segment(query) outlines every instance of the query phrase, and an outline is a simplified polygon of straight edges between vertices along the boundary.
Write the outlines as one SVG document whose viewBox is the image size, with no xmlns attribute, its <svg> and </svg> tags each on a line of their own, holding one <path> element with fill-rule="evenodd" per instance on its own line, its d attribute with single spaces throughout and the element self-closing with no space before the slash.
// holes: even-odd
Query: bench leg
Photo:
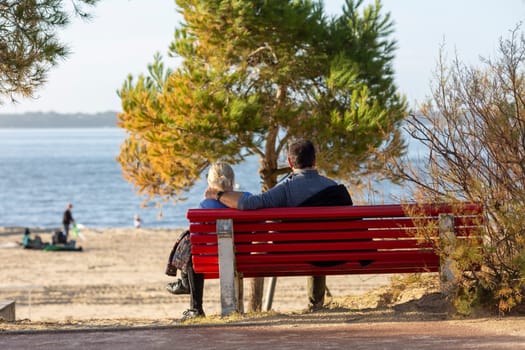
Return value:
<svg viewBox="0 0 525 350">
<path fill-rule="evenodd" d="M 226 316 L 235 312 L 243 312 L 242 301 L 242 276 L 239 276 L 236 270 L 235 254 L 233 236 L 233 221 L 230 219 L 219 219 L 216 224 L 218 241 L 219 269 L 221 304 L 221 315 Z"/>
<path fill-rule="evenodd" d="M 275 289 L 277 280 L 277 277 L 272 277 L 271 276 L 270 281 L 266 295 L 266 301 L 264 305 L 263 311 L 270 311 L 272 306 Z"/>
<path fill-rule="evenodd" d="M 454 292 L 456 279 L 454 267 L 455 263 L 452 258 L 452 254 L 454 250 L 455 235 L 454 230 L 454 216 L 450 214 L 439 214 L 439 226 L 440 240 L 445 243 L 445 253 L 440 264 L 440 274 L 441 292 L 445 295 L 449 296 Z"/>
</svg>

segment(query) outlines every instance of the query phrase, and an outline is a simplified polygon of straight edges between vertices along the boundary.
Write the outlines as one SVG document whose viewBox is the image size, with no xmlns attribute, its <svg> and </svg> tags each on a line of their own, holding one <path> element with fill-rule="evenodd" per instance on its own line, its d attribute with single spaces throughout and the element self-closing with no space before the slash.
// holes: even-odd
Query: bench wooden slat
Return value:
<svg viewBox="0 0 525 350">
<path fill-rule="evenodd" d="M 302 262 L 289 263 L 267 262 L 262 266 L 260 262 L 250 263 L 239 262 L 237 266 L 238 271 L 246 277 L 258 277 L 281 276 L 287 275 L 292 276 L 326 275 L 356 273 L 358 274 L 381 273 L 398 273 L 402 270 L 404 272 L 436 272 L 439 268 L 439 259 L 430 254 L 417 260 L 401 259 L 395 261 L 385 260 L 379 260 L 374 262 L 373 266 L 364 266 L 358 261 L 349 261 L 331 266 L 318 266 Z M 200 257 L 198 261 L 200 269 L 196 272 L 205 274 L 209 278 L 218 278 L 218 272 L 216 268 L 217 259 Z M 367 262 L 364 258 L 363 262 Z M 205 262 L 201 260 L 209 260 Z"/>
<path fill-rule="evenodd" d="M 315 241 L 324 240 L 328 241 L 337 240 L 354 240 L 365 239 L 414 238 L 417 232 L 412 230 L 398 229 L 393 229 L 389 230 L 384 230 L 380 232 L 372 230 L 343 231 L 335 232 L 329 231 L 320 233 L 304 232 L 295 232 L 291 233 L 275 232 L 270 233 L 272 242 L 287 241 Z M 269 239 L 269 233 L 250 233 L 246 234 L 236 233 L 234 237 L 235 243 L 260 242 Z M 195 245 L 208 245 L 217 243 L 217 237 L 215 232 L 202 234 L 202 233 L 192 233 L 192 243 Z M 467 228 L 458 228 L 456 237 L 459 239 L 475 234 L 479 227 L 471 227 Z M 438 237 L 437 233 L 432 236 Z"/>
<path fill-rule="evenodd" d="M 236 233 L 234 238 L 236 243 L 260 242 L 270 239 L 274 242 L 285 241 L 318 241 L 349 240 L 370 239 L 374 238 L 378 239 L 399 238 L 413 238 L 417 232 L 403 229 L 382 230 L 381 232 L 369 230 L 343 231 L 322 231 L 313 233 L 311 232 L 282 232 L 250 233 Z M 208 234 L 192 233 L 192 242 L 195 244 L 215 244 L 217 239 L 215 233 Z"/>
<path fill-rule="evenodd" d="M 381 251 L 363 251 L 329 252 L 305 253 L 292 253 L 288 254 L 284 253 L 252 254 L 236 254 L 237 262 L 240 265 L 246 262 L 254 261 L 255 262 L 275 262 L 292 263 L 301 260 L 304 262 L 317 261 L 352 261 L 367 260 L 374 257 L 378 260 L 390 260 L 394 262 L 410 260 L 411 261 L 419 261 L 423 256 L 423 260 L 429 257 L 435 258 L 439 260 L 438 256 L 430 249 L 425 250 L 403 250 Z M 192 258 L 195 264 L 194 268 L 198 271 L 199 265 L 218 264 L 218 255 L 196 255 Z"/>
<path fill-rule="evenodd" d="M 245 232 L 255 233 L 259 232 L 276 231 L 309 231 L 332 230 L 365 229 L 397 228 L 408 228 L 415 227 L 413 220 L 409 218 L 369 218 L 365 220 L 352 219 L 348 220 L 343 219 L 319 221 L 308 221 L 306 218 L 303 222 L 282 220 L 283 221 L 250 222 L 234 223 L 234 231 L 238 233 Z M 193 224 L 189 227 L 191 232 L 215 232 L 215 224 Z M 421 226 L 426 223 L 430 222 L 433 218 L 426 218 L 419 220 L 417 226 Z"/>
<path fill-rule="evenodd" d="M 234 232 L 239 233 L 253 233 L 275 231 L 279 232 L 308 231 L 328 231 L 355 230 L 364 229 L 368 230 L 373 229 L 381 229 L 390 230 L 401 229 L 408 230 L 412 228 L 415 229 L 419 227 L 427 226 L 432 222 L 436 221 L 435 217 L 420 218 L 416 221 L 410 218 L 382 218 L 363 220 L 330 221 L 328 226 L 326 222 L 263 222 L 265 223 L 254 222 L 238 224 L 234 223 Z M 479 227 L 479 217 L 455 217 L 455 227 L 462 228 L 467 232 L 470 227 Z M 192 223 L 190 226 L 190 232 L 195 233 L 215 233 L 216 229 L 215 224 L 205 223 Z M 434 228 L 437 233 L 437 227 Z"/>
<path fill-rule="evenodd" d="M 263 264 L 275 262 L 290 263 L 309 262 L 324 263 L 334 261 L 361 261 L 365 260 L 384 261 L 390 261 L 394 262 L 401 261 L 425 261 L 425 257 L 435 259 L 437 255 L 431 250 L 426 251 L 420 250 L 401 250 L 399 251 L 375 251 L 365 252 L 361 251 L 357 252 L 349 251 L 320 252 L 298 253 L 289 254 L 285 253 L 275 254 L 239 254 L 236 256 L 238 267 L 242 266 L 243 263 L 258 263 Z"/>
<path fill-rule="evenodd" d="M 401 204 L 379 205 L 371 205 L 340 207 L 315 207 L 315 214 L 312 219 L 356 218 L 377 217 L 403 217 L 415 213 L 430 216 L 436 216 L 442 213 L 454 213 L 455 211 L 465 214 L 480 214 L 483 209 L 478 203 L 459 203 L 455 205 L 447 204 Z M 237 222 L 247 221 L 275 219 L 304 219 L 305 215 L 312 215 L 311 207 L 298 207 L 294 208 L 270 208 L 244 211 L 240 211 L 233 209 L 190 209 L 187 213 L 187 217 L 190 222 L 215 222 L 216 218 L 225 219 L 235 217 Z"/>
<path fill-rule="evenodd" d="M 234 231 L 238 233 L 246 232 L 247 233 L 253 233 L 273 231 L 283 232 L 304 231 L 318 231 L 322 230 L 327 231 L 376 229 L 385 229 L 389 230 L 394 229 L 415 229 L 436 220 L 436 218 L 428 218 L 424 221 L 420 220 L 416 226 L 412 221 L 407 219 L 403 220 L 382 220 L 342 221 L 330 222 L 328 228 L 325 222 L 317 223 L 307 223 L 287 222 L 277 223 L 273 222 L 269 223 L 255 223 L 234 224 Z M 473 227 L 476 228 L 480 226 L 479 218 L 471 217 L 461 217 L 455 219 L 455 227 L 468 229 Z M 193 233 L 215 233 L 216 229 L 215 224 L 210 224 L 192 223 L 189 230 Z"/>
<path fill-rule="evenodd" d="M 400 249 L 415 249 L 432 248 L 432 245 L 427 242 L 421 244 L 418 240 L 412 239 L 406 239 L 402 240 L 378 240 L 374 241 L 370 240 L 362 241 L 353 240 L 349 241 L 330 241 L 326 242 L 322 241 L 306 242 L 296 241 L 291 243 L 283 242 L 262 243 L 252 244 L 236 244 L 236 253 L 249 253 L 282 252 L 307 252 L 330 251 L 351 251 L 372 250 L 383 249 L 381 250 Z M 217 249 L 217 245 L 196 245 L 192 247 L 192 254 L 218 254 Z"/>
<path fill-rule="evenodd" d="M 272 267 L 274 271 L 271 276 L 268 274 L 260 274 L 255 271 L 253 272 L 244 274 L 243 276 L 248 278 L 253 277 L 268 277 L 291 276 L 329 275 L 354 274 L 383 274 L 387 273 L 391 274 L 400 273 L 416 273 L 439 272 L 439 266 L 431 267 L 424 267 L 417 265 L 405 267 L 399 266 L 375 267 L 364 269 L 354 264 L 354 265 L 346 264 L 348 265 L 343 265 L 338 268 L 333 268 L 316 271 L 312 271 L 311 267 L 303 271 L 294 268 L 286 270 L 281 270 L 275 267 Z M 209 274 L 210 278 L 213 278 L 214 274 Z"/>
<path fill-rule="evenodd" d="M 277 266 L 268 266 L 268 268 L 272 268 L 272 273 L 268 274 L 266 270 L 262 273 L 255 271 L 243 273 L 243 277 L 249 278 L 256 277 L 270 277 L 293 276 L 329 275 L 360 274 L 360 275 L 371 274 L 384 274 L 413 273 L 420 273 L 439 272 L 439 265 L 433 266 L 422 266 L 414 264 L 408 264 L 406 267 L 401 264 L 383 266 L 379 263 L 373 267 L 362 268 L 358 263 L 348 263 L 336 267 L 320 269 L 316 270 L 309 265 L 305 265 L 303 269 L 300 265 L 295 265 L 295 267 L 282 269 Z M 220 277 L 218 271 L 212 272 L 201 272 L 206 279 L 216 279 Z"/>
<path fill-rule="evenodd" d="M 422 266 L 418 264 L 410 264 L 403 266 L 402 264 L 381 266 L 379 263 L 373 267 L 364 269 L 358 263 L 348 263 L 337 267 L 325 268 L 317 268 L 307 265 L 302 268 L 301 265 L 295 265 L 295 267 L 281 267 L 277 265 L 273 265 L 267 266 L 273 270 L 271 274 L 266 270 L 259 272 L 254 269 L 248 272 L 242 274 L 242 276 L 248 278 L 261 277 L 302 276 L 358 274 L 362 275 L 369 274 L 386 274 L 409 273 L 427 273 L 439 271 L 439 265 L 431 266 Z M 217 271 L 200 272 L 207 279 L 216 279 L 220 277 Z"/>
</svg>

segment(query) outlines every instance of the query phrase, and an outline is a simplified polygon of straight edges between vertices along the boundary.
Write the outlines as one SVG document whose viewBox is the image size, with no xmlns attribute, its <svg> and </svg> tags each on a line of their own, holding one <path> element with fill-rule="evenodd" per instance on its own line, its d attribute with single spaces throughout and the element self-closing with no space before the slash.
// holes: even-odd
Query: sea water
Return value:
<svg viewBox="0 0 525 350">
<path fill-rule="evenodd" d="M 142 219 L 144 227 L 187 227 L 185 215 L 188 208 L 197 207 L 203 196 L 207 181 L 201 179 L 187 195 L 187 200 L 176 204 L 166 203 L 160 208 L 151 205 L 142 208 L 145 197 L 139 196 L 131 184 L 124 180 L 120 166 L 116 160 L 125 137 L 125 132 L 118 128 L 83 128 L 81 129 L 0 129 L 0 227 L 31 227 L 54 228 L 61 227 L 62 215 L 68 202 L 73 203 L 73 215 L 76 221 L 87 227 L 132 227 L 134 214 L 138 214 Z M 257 174 L 258 162 L 254 159 L 250 159 L 241 165 L 234 166 L 240 189 L 256 193 L 261 189 Z"/>
<path fill-rule="evenodd" d="M 131 184 L 124 180 L 120 166 L 116 159 L 126 134 L 121 128 L 83 128 L 81 129 L 0 129 L 0 227 L 28 227 L 57 228 L 61 226 L 62 214 L 68 202 L 73 203 L 73 215 L 76 221 L 88 227 L 133 227 L 133 215 L 137 214 L 142 218 L 144 227 L 182 228 L 188 225 L 185 216 L 187 209 L 197 207 L 203 196 L 206 185 L 204 177 L 188 192 L 186 201 L 177 203 L 164 203 L 161 209 L 151 205 L 143 208 L 144 197 L 139 196 Z M 254 157 L 248 159 L 244 163 L 234 166 L 239 189 L 253 193 L 260 192 L 261 184 L 257 171 L 259 167 L 258 159 Z M 382 184 L 381 191 L 387 192 L 391 190 L 391 186 Z"/>
</svg>

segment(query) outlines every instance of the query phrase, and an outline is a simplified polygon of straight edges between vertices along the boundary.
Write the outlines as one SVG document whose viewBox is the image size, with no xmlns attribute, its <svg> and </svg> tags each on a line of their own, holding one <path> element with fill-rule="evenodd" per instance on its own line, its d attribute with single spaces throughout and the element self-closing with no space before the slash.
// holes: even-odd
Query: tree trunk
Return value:
<svg viewBox="0 0 525 350">
<path fill-rule="evenodd" d="M 265 157 L 261 163 L 260 175 L 263 182 L 262 192 L 265 192 L 277 184 L 277 176 L 278 170 L 277 163 L 278 155 L 276 151 L 276 147 L 278 131 L 278 128 L 269 128 L 268 133 L 265 150 Z M 250 282 L 250 289 L 248 295 L 249 301 L 248 312 L 258 312 L 262 311 L 264 288 L 264 278 L 253 278 Z"/>
<path fill-rule="evenodd" d="M 257 278 L 252 278 L 250 282 L 250 300 L 248 310 L 248 312 L 260 312 L 262 309 L 262 302 L 264 287 L 264 277 L 259 277 Z"/>
</svg>

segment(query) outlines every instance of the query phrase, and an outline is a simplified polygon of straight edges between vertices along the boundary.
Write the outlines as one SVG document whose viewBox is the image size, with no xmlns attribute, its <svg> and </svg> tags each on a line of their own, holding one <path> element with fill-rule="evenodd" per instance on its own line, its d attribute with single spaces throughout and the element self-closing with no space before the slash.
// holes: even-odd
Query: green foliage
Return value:
<svg viewBox="0 0 525 350">
<path fill-rule="evenodd" d="M 401 155 L 405 147 L 399 132 L 399 124 L 406 115 L 406 101 L 397 93 L 392 66 L 396 41 L 389 38 L 393 31 L 390 16 L 383 16 L 379 1 L 362 9 L 362 1 L 347 1 L 344 12 L 340 17 L 329 18 L 324 15 L 321 2 L 305 0 L 236 1 L 198 0 L 176 0 L 178 8 L 184 19 L 170 47 L 170 55 L 182 61 L 178 69 L 165 69 L 162 59 L 157 55 L 148 73 L 127 81 L 119 92 L 123 107 L 120 126 L 129 131 L 130 137 L 124 145 L 119 158 L 125 177 L 134 183 L 142 194 L 176 199 L 195 182 L 210 162 L 220 159 L 233 163 L 242 162 L 247 155 L 255 154 L 261 158 L 260 176 L 265 190 L 275 185 L 279 176 L 290 171 L 283 158 L 288 140 L 295 138 L 309 138 L 318 146 L 318 168 L 332 176 L 356 183 L 361 175 L 381 171 L 386 159 Z"/>
<path fill-rule="evenodd" d="M 46 75 L 50 68 L 58 63 L 59 59 L 66 57 L 68 53 L 67 47 L 57 39 L 57 30 L 67 25 L 69 21 L 69 15 L 65 7 L 64 0 L 0 0 L 0 96 L 8 96 L 13 100 L 16 95 L 31 96 L 35 89 L 46 81 Z M 93 6 L 100 0 L 73 0 L 73 12 L 82 17 L 89 17 L 87 13 L 83 11 L 83 5 Z"/>
</svg>

